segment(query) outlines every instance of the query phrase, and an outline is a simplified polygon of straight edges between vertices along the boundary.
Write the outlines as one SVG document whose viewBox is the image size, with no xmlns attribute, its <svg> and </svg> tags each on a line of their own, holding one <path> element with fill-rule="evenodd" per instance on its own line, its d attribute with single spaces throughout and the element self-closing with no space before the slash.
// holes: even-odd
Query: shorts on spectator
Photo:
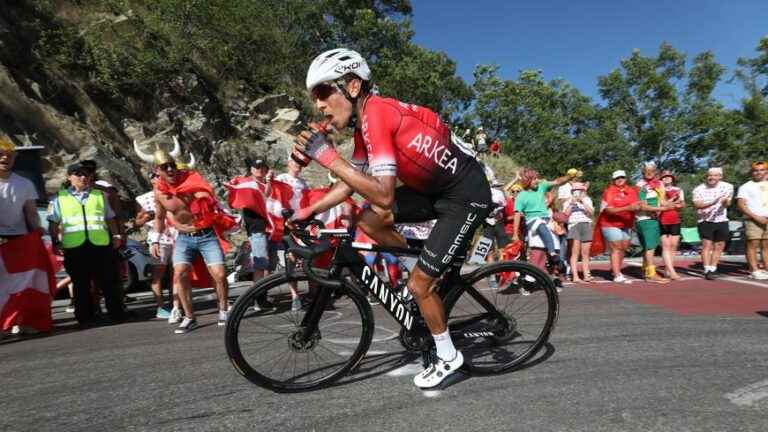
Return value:
<svg viewBox="0 0 768 432">
<path fill-rule="evenodd" d="M 576 240 L 582 242 L 591 242 L 593 237 L 593 228 L 592 223 L 588 222 L 579 222 L 572 226 L 568 229 L 567 238 L 570 240 Z"/>
<path fill-rule="evenodd" d="M 212 228 L 199 234 L 194 236 L 180 232 L 177 237 L 173 250 L 172 258 L 174 265 L 183 264 L 187 264 L 191 265 L 198 254 L 201 255 L 204 261 L 207 266 L 220 265 L 224 265 L 224 255 L 219 242 L 218 238 Z"/>
<path fill-rule="evenodd" d="M 700 222 L 698 225 L 698 229 L 700 238 L 716 242 L 724 242 L 728 240 L 730 236 L 728 221 L 723 222 Z"/>
<path fill-rule="evenodd" d="M 631 236 L 630 237 L 629 229 L 625 229 L 614 227 L 602 227 L 601 231 L 605 241 L 610 242 L 616 242 L 630 240 Z"/>
<path fill-rule="evenodd" d="M 253 268 L 257 270 L 275 271 L 278 259 L 277 256 L 277 243 L 270 241 L 265 233 L 252 233 L 249 238 L 251 246 L 251 252 L 253 263 Z"/>
<path fill-rule="evenodd" d="M 661 224 L 660 227 L 661 235 L 676 236 L 680 236 L 681 232 L 681 224 L 677 223 L 679 224 Z"/>
<path fill-rule="evenodd" d="M 745 224 L 745 234 L 747 240 L 768 240 L 768 225 L 758 225 L 755 221 L 751 220 L 747 220 Z"/>
<path fill-rule="evenodd" d="M 639 240 L 643 250 L 654 250 L 659 246 L 661 234 L 659 222 L 655 219 L 648 219 L 637 221 L 636 226 Z"/>
</svg>

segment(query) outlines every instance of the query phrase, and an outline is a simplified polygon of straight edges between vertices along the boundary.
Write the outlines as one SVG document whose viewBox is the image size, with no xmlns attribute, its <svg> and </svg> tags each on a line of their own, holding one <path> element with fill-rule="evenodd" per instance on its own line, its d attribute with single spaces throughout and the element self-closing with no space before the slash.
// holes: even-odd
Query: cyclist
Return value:
<svg viewBox="0 0 768 432">
<path fill-rule="evenodd" d="M 293 219 L 303 220 L 334 206 L 356 192 L 368 200 L 372 206 L 359 215 L 358 224 L 372 239 L 385 246 L 406 246 L 405 239 L 393 229 L 393 224 L 437 220 L 407 284 L 435 341 L 437 356 L 431 365 L 414 377 L 414 384 L 421 388 L 436 387 L 464 363 L 463 356 L 454 346 L 448 331 L 443 303 L 434 289 L 436 280 L 451 264 L 456 256 L 464 253 L 475 230 L 488 215 L 491 202 L 490 186 L 481 167 L 473 157 L 452 141 L 450 130 L 433 111 L 426 108 L 371 94 L 371 72 L 365 59 L 355 51 L 341 48 L 324 52 L 314 59 L 308 70 L 306 84 L 314 105 L 325 116 L 321 124 L 310 123 L 311 130 L 302 132 L 297 138 L 294 157 L 310 156 L 340 179 L 323 199 L 297 212 Z M 351 125 L 355 117 L 354 150 L 350 161 L 346 161 L 336 152 L 334 144 L 325 132 L 326 124 L 339 131 Z M 403 184 L 396 188 L 398 178 Z"/>
</svg>

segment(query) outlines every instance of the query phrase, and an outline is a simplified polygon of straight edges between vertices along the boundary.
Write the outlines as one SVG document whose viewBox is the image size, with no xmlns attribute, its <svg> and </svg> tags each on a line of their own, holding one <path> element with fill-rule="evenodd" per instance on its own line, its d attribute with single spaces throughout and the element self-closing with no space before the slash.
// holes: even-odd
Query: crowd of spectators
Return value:
<svg viewBox="0 0 768 432">
<path fill-rule="evenodd" d="M 226 323 L 229 308 L 222 236 L 212 223 L 202 226 L 200 221 L 218 212 L 218 198 L 200 177 L 200 188 L 185 189 L 184 182 L 193 170 L 187 170 L 168 157 L 148 173 L 153 189 L 135 198 L 135 217 L 127 224 L 118 219 L 120 202 L 115 187 L 97 179 L 94 161 L 80 161 L 67 167 L 67 181 L 50 199 L 48 219 L 52 254 L 63 256 L 63 264 L 70 279 L 74 317 L 81 326 L 123 321 L 127 318 L 121 281 L 119 249 L 126 243 L 126 225 L 136 230 L 146 226 L 148 247 L 154 259 L 150 284 L 156 305 L 154 317 L 178 325 L 182 334 L 195 328 L 190 279 L 196 273 L 194 262 L 202 257 L 219 298 L 219 324 Z M 482 260 L 526 259 L 551 274 L 560 290 L 566 278 L 575 283 L 593 283 L 592 256 L 607 252 L 612 283 L 631 283 L 624 273 L 624 259 L 635 233 L 642 256 L 643 279 L 657 284 L 681 279 L 674 262 L 681 240 L 681 211 L 686 205 L 686 195 L 672 171 L 659 171 L 653 162 L 639 166 L 639 178 L 633 185 L 626 170 L 614 171 L 597 207 L 589 196 L 590 185 L 579 170 L 573 169 L 553 180 L 545 180 L 534 168 L 523 168 L 505 186 L 486 165 L 495 209 L 476 236 L 494 245 Z M 690 194 L 701 242 L 701 262 L 704 279 L 716 279 L 719 274 L 719 262 L 730 235 L 728 211 L 734 201 L 745 222 L 746 258 L 750 279 L 768 280 L 768 170 L 765 161 L 751 164 L 751 180 L 737 188 L 723 180 L 723 169 L 715 167 L 708 168 L 705 182 L 695 187 Z M 311 187 L 301 176 L 302 167 L 289 158 L 286 172 L 275 176 L 265 157 L 246 158 L 244 175 L 235 178 L 226 184 L 230 191 L 247 189 L 257 204 L 236 207 L 248 239 L 255 283 L 286 262 L 281 240 L 269 210 L 277 188 L 290 191 L 281 206 L 299 210 L 324 190 Z M 6 137 L 0 140 L 0 243 L 42 229 L 33 203 L 39 198 L 31 182 L 12 172 L 15 149 Z M 370 254 L 365 261 L 385 271 L 394 287 L 408 269 L 392 256 Z M 469 129 L 463 136 L 479 156 L 500 153 L 500 141 L 490 140 L 482 128 L 468 141 Z M 345 208 L 322 216 L 329 223 L 350 228 L 349 213 L 366 204 L 351 202 Z M 162 293 L 166 272 L 172 268 L 173 300 L 167 309 Z M 304 306 L 297 286 L 291 286 L 291 311 L 299 311 Z M 275 308 L 266 295 L 254 305 L 259 310 Z M 659 249 L 664 271 L 657 271 L 656 256 Z M 429 225 L 402 228 L 428 231 Z M 106 316 L 100 311 L 102 298 L 107 311 Z"/>
</svg>

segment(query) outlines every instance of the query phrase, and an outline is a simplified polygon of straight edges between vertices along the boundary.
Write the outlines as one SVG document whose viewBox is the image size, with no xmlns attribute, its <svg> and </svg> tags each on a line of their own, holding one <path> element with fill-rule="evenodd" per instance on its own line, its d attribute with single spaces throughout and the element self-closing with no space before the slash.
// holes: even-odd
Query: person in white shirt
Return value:
<svg viewBox="0 0 768 432">
<path fill-rule="evenodd" d="M 734 190 L 733 184 L 721 181 L 724 174 L 722 168 L 713 167 L 708 169 L 706 182 L 696 187 L 693 191 L 693 204 L 696 210 L 699 234 L 702 241 L 702 261 L 705 273 L 705 278 L 709 280 L 715 279 L 720 256 L 730 235 L 728 224 L 727 210 L 732 201 Z"/>
<path fill-rule="evenodd" d="M 41 228 L 40 222 L 36 208 L 36 202 L 38 195 L 33 183 L 29 180 L 17 174 L 12 172 L 16 156 L 15 145 L 6 137 L 0 135 L 0 243 L 10 238 L 24 235 Z"/>
<path fill-rule="evenodd" d="M 154 190 L 158 176 L 153 170 L 149 175 L 153 190 L 136 197 L 137 214 L 134 220 L 134 227 L 139 228 L 145 225 L 149 228 L 147 242 L 151 249 L 156 249 L 156 255 L 160 258 L 152 265 L 152 275 L 150 286 L 155 296 L 157 306 L 155 319 L 167 319 L 169 324 L 175 324 L 181 322 L 182 314 L 177 291 L 173 293 L 173 307 L 170 312 L 165 308 L 162 293 L 162 282 L 167 266 L 171 265 L 175 232 L 173 228 L 167 225 L 165 232 L 159 233 L 154 229 L 154 220 L 156 209 Z"/>
<path fill-rule="evenodd" d="M 295 211 L 300 208 L 300 203 L 304 193 L 309 187 L 307 181 L 301 177 L 302 167 L 291 158 L 288 158 L 287 167 L 288 171 L 275 177 L 275 180 L 281 182 L 289 184 L 293 190 L 293 194 L 290 201 L 291 209 Z"/>
<path fill-rule="evenodd" d="M 747 241 L 746 250 L 746 258 L 748 263 L 751 278 L 761 280 L 768 280 L 768 242 L 768 175 L 768 162 L 761 161 L 751 164 L 751 172 L 752 180 L 744 184 L 739 188 L 737 198 L 737 206 L 746 219 L 745 226 L 745 232 Z M 761 250 L 763 269 L 758 268 L 757 249 Z"/>
<path fill-rule="evenodd" d="M 568 231 L 567 238 L 572 242 L 570 249 L 571 250 L 570 261 L 571 273 L 573 282 L 589 282 L 593 281 L 590 270 L 590 251 L 592 239 L 593 229 L 592 219 L 594 214 L 594 207 L 592 201 L 586 192 L 588 184 L 580 182 L 570 182 L 571 196 L 564 201 L 562 205 L 563 212 L 568 215 Z M 582 268 L 583 278 L 579 278 L 578 264 L 580 254 L 582 261 Z"/>
</svg>

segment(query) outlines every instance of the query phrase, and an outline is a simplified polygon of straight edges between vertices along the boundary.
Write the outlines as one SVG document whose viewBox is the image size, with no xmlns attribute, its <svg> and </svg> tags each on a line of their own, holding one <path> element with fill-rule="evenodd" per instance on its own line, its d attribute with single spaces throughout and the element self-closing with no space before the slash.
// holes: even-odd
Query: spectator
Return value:
<svg viewBox="0 0 768 432">
<path fill-rule="evenodd" d="M 612 184 L 607 187 L 602 196 L 601 211 L 597 224 L 597 228 L 610 249 L 610 264 L 614 283 L 630 283 L 621 272 L 625 253 L 629 246 L 631 237 L 630 232 L 633 226 L 634 214 L 640 207 L 639 198 L 637 189 L 627 185 L 627 177 L 624 170 L 617 170 L 612 173 Z"/>
<path fill-rule="evenodd" d="M 490 148 L 490 156 L 493 157 L 499 158 L 501 154 L 501 141 L 498 137 L 492 141 Z"/>
<path fill-rule="evenodd" d="M 505 230 L 504 225 L 504 213 L 507 201 L 502 186 L 504 185 L 494 180 L 491 184 L 492 201 L 495 207 L 491 212 L 485 222 L 485 226 L 483 230 L 483 235 L 494 242 L 496 248 L 492 248 L 487 258 L 491 262 L 495 262 L 498 258 L 495 250 L 500 250 L 510 243 L 510 239 Z"/>
<path fill-rule="evenodd" d="M 746 248 L 746 256 L 751 278 L 759 280 L 768 280 L 768 231 L 768 176 L 768 163 L 762 161 L 751 164 L 751 172 L 752 180 L 742 185 L 738 190 L 737 203 L 739 209 L 746 219 L 745 225 L 747 243 Z M 757 249 L 761 250 L 763 269 L 758 268 Z"/>
<path fill-rule="evenodd" d="M 550 213 L 547 202 L 546 194 L 553 187 L 560 186 L 574 177 L 577 170 L 570 170 L 568 175 L 560 177 L 553 181 L 541 180 L 537 171 L 526 167 L 520 173 L 520 182 L 523 189 L 518 195 L 515 202 L 515 215 L 512 241 L 519 240 L 518 234 L 520 226 L 520 221 L 524 216 L 526 223 L 526 230 L 529 236 L 536 236 L 540 238 L 548 254 L 548 261 L 554 268 L 562 266 L 555 243 L 555 239 L 547 226 L 550 219 Z"/>
<path fill-rule="evenodd" d="M 167 227 L 165 231 L 160 233 L 155 230 L 153 223 L 156 211 L 156 203 L 153 190 L 136 197 L 137 209 L 137 215 L 134 221 L 134 227 L 139 228 L 145 225 L 149 228 L 147 240 L 149 244 L 151 255 L 159 257 L 153 265 L 150 285 L 155 297 L 157 307 L 155 318 L 160 319 L 167 319 L 169 324 L 175 324 L 181 322 L 181 310 L 177 292 L 173 292 L 173 307 L 170 312 L 165 308 L 162 293 L 162 284 L 167 266 L 172 265 L 173 246 L 175 233 L 172 227 Z M 159 178 L 156 173 L 150 172 L 149 177 L 154 189 L 156 186 Z"/>
<path fill-rule="evenodd" d="M 305 192 L 309 187 L 306 181 L 301 176 L 302 166 L 289 157 L 288 159 L 287 166 L 288 172 L 280 174 L 274 180 L 289 184 L 291 186 L 293 193 L 292 197 L 290 201 L 291 209 L 295 211 L 301 207 L 301 201 Z"/>
<path fill-rule="evenodd" d="M 0 244 L 4 244 L 11 239 L 23 236 L 34 231 L 41 231 L 40 222 L 36 209 L 36 202 L 38 195 L 33 183 L 24 177 L 12 172 L 15 163 L 16 155 L 15 144 L 8 138 L 0 135 Z M 14 326 L 8 324 L 8 328 L 19 333 L 36 333 L 37 329 L 21 324 Z M 27 315 L 31 310 L 22 312 Z M 50 322 L 50 315 L 45 319 Z M 30 319 L 26 315 L 24 321 Z"/>
<path fill-rule="evenodd" d="M 39 218 L 36 209 L 36 200 L 39 198 L 33 183 L 24 177 L 12 172 L 16 156 L 15 145 L 7 138 L 0 135 L 0 242 L 7 239 L 27 234 L 32 231 L 41 229 Z"/>
<path fill-rule="evenodd" d="M 277 259 L 277 249 L 275 243 L 270 241 L 267 229 L 269 222 L 265 217 L 246 207 L 243 211 L 243 220 L 250 242 L 254 273 L 253 278 L 254 283 L 265 277 L 268 273 L 275 270 Z M 272 175 L 265 158 L 258 158 L 254 160 L 246 158 L 246 168 L 250 174 L 249 179 L 263 196 L 265 200 L 270 195 L 271 189 L 270 183 Z M 274 309 L 274 304 L 269 301 L 266 294 L 257 299 L 255 307 L 258 311 Z M 292 292 L 292 309 L 300 310 L 301 302 L 298 293 Z"/>
<path fill-rule="evenodd" d="M 680 276 L 676 273 L 674 265 L 674 260 L 679 244 L 681 232 L 681 220 L 679 212 L 685 205 L 684 191 L 674 184 L 676 180 L 673 172 L 664 170 L 661 174 L 660 179 L 664 186 L 664 191 L 667 203 L 670 209 L 661 212 L 659 218 L 662 247 L 662 254 L 665 265 L 665 273 L 668 278 L 674 280 L 679 280 Z"/>
<path fill-rule="evenodd" d="M 702 260 L 706 280 L 716 279 L 717 268 L 721 254 L 730 236 L 727 213 L 727 208 L 731 205 L 734 189 L 732 184 L 721 181 L 723 176 L 722 168 L 712 166 L 707 173 L 706 182 L 696 187 L 693 191 L 693 204 L 696 209 L 699 234 L 702 240 Z"/>
<path fill-rule="evenodd" d="M 476 135 L 475 140 L 475 146 L 476 150 L 479 155 L 484 154 L 488 152 L 487 136 L 482 126 L 480 126 Z"/>
<path fill-rule="evenodd" d="M 113 211 L 102 191 L 91 187 L 89 169 L 77 162 L 66 169 L 71 186 L 58 192 L 52 204 L 48 217 L 54 253 L 60 254 L 63 247 L 64 265 L 73 282 L 75 302 L 75 317 L 80 324 L 85 326 L 95 324 L 95 308 L 91 296 L 91 280 L 100 289 L 105 300 L 109 316 L 113 322 L 122 322 L 125 318 L 122 288 L 115 269 L 114 254 L 110 248 L 119 249 L 123 243 L 123 237 L 119 232 Z"/>
<path fill-rule="evenodd" d="M 571 196 L 562 205 L 563 211 L 568 217 L 568 232 L 567 237 L 570 242 L 570 248 L 571 252 L 570 259 L 571 274 L 573 282 L 589 282 L 593 281 L 590 270 L 590 251 L 593 232 L 592 219 L 594 212 L 594 207 L 592 202 L 586 192 L 587 188 L 587 184 L 580 182 L 571 182 Z M 579 257 L 581 255 L 583 279 L 579 277 L 578 265 Z"/>
<path fill-rule="evenodd" d="M 670 281 L 657 274 L 655 264 L 655 250 L 660 245 L 661 233 L 657 214 L 667 209 L 663 183 L 656 177 L 657 171 L 656 164 L 652 162 L 644 163 L 641 173 L 643 178 L 636 185 L 639 191 L 640 210 L 635 213 L 638 238 L 643 250 L 643 263 L 644 279 L 649 282 L 666 283 Z"/>
</svg>

